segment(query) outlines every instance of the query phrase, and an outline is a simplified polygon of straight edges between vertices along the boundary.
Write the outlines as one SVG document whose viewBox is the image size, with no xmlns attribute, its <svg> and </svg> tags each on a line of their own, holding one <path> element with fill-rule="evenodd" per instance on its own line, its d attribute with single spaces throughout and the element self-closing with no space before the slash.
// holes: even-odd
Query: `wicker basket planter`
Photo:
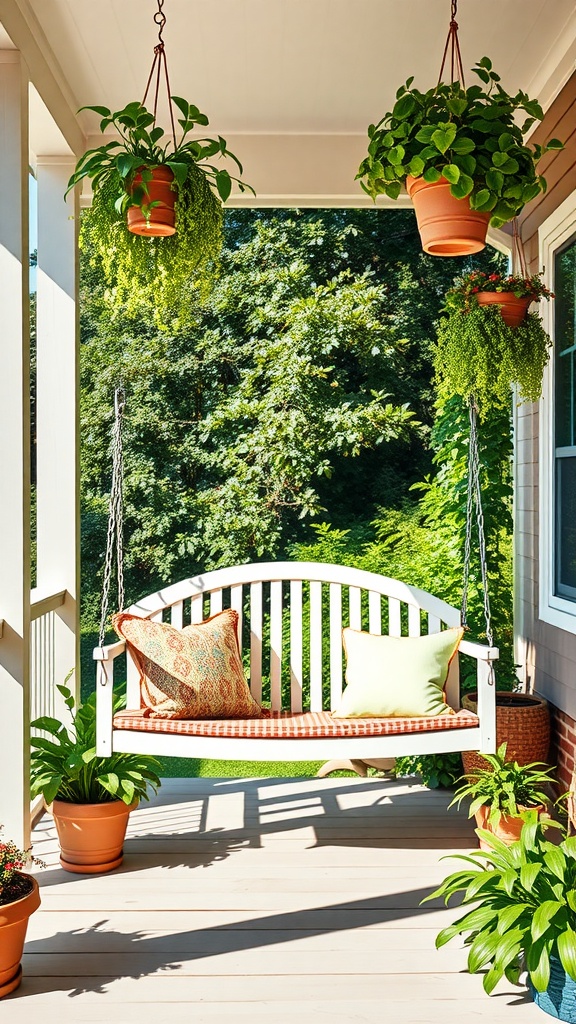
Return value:
<svg viewBox="0 0 576 1024">
<path fill-rule="evenodd" d="M 547 761 L 550 741 L 550 717 L 548 705 L 544 699 L 531 694 L 496 691 L 496 728 L 497 746 L 507 743 L 507 759 L 514 760 L 521 764 Z M 472 751 L 467 751 L 462 754 L 464 773 L 472 773 L 479 768 L 489 768 L 488 762 L 477 753 Z M 461 706 L 476 713 L 477 708 L 477 695 L 475 691 L 463 697 Z"/>
</svg>

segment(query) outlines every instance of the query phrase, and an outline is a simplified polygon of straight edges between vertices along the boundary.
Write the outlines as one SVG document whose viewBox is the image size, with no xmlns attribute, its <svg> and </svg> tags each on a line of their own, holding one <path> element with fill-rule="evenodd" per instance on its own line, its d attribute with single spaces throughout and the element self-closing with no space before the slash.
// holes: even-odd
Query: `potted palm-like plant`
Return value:
<svg viewBox="0 0 576 1024">
<path fill-rule="evenodd" d="M 447 905 L 452 896 L 459 896 L 467 912 L 437 935 L 436 946 L 440 947 L 462 934 L 469 949 L 468 970 L 472 973 L 483 972 L 483 987 L 489 995 L 503 977 L 517 985 L 523 971 L 527 972 L 528 986 L 537 1005 L 556 1019 L 576 1024 L 576 837 L 566 837 L 558 844 L 546 840 L 545 830 L 552 822 L 530 820 L 524 824 L 520 839 L 509 847 L 488 831 L 479 830 L 487 850 L 453 858 L 465 861 L 465 866 L 447 877 L 439 888 L 423 901 L 443 896 Z"/>
<path fill-rule="evenodd" d="M 179 141 L 156 122 L 155 115 L 140 102 L 134 100 L 115 113 L 105 106 L 89 106 L 82 108 L 99 114 L 102 134 L 114 128 L 118 135 L 96 148 L 88 150 L 79 160 L 68 184 L 68 192 L 86 179 L 91 182 L 93 193 L 92 206 L 85 214 L 81 242 L 92 260 L 97 259 L 108 283 L 114 278 L 118 300 L 129 299 L 147 287 L 153 287 L 155 301 L 169 308 L 189 300 L 188 289 L 203 278 L 207 280 L 217 263 L 222 241 L 222 204 L 229 198 L 234 181 L 241 192 L 254 190 L 217 161 L 231 160 L 241 175 L 242 166 L 220 135 L 215 139 L 190 137 L 195 130 L 209 126 L 208 117 L 185 99 L 173 95 L 170 100 L 182 115 L 177 119 L 182 132 Z"/>
<path fill-rule="evenodd" d="M 11 841 L 3 840 L 0 834 L 0 999 L 16 989 L 21 982 L 22 972 L 20 965 L 29 917 L 40 907 L 39 887 L 35 878 L 22 869 L 33 863 L 39 866 L 44 866 L 43 862 L 32 856 L 30 850 L 22 851 Z"/>
<path fill-rule="evenodd" d="M 369 126 L 368 154 L 361 164 L 357 176 L 363 189 L 373 198 L 383 194 L 395 200 L 405 186 L 413 201 L 425 252 L 436 255 L 466 255 L 483 249 L 488 225 L 499 227 L 511 220 L 547 186 L 535 167 L 548 150 L 564 148 L 561 141 L 552 138 L 545 146 L 524 143 L 524 135 L 535 122 L 543 118 L 542 107 L 521 91 L 512 96 L 504 90 L 489 58 L 483 57 L 472 69 L 482 84 L 475 84 L 466 89 L 460 82 L 442 83 L 424 93 L 412 86 L 413 77 L 397 90 L 395 106 L 377 123 Z M 516 112 L 527 114 L 523 124 L 517 124 Z"/>
<path fill-rule="evenodd" d="M 506 743 L 498 748 L 496 755 L 484 754 L 488 768 L 480 768 L 463 776 L 450 806 L 459 805 L 466 799 L 470 799 L 469 817 L 475 816 L 478 828 L 490 830 L 504 842 L 509 843 L 518 840 L 527 813 L 540 815 L 545 812 L 548 799 L 545 787 L 552 784 L 551 769 L 539 762 L 521 766 L 515 761 L 506 759 Z M 485 848 L 484 840 L 480 838 L 481 848 Z"/>
<path fill-rule="evenodd" d="M 117 752 L 106 758 L 96 757 L 96 697 L 95 692 L 77 709 L 71 692 L 65 685 L 57 687 L 72 715 L 72 725 L 69 730 L 57 718 L 41 717 L 31 723 L 33 728 L 49 734 L 31 739 L 31 792 L 33 797 L 41 794 L 53 813 L 61 848 L 60 864 L 68 871 L 79 873 L 98 873 L 112 870 L 122 864 L 122 849 L 129 815 L 141 799 L 148 799 L 148 789 L 156 791 L 161 782 L 156 772 L 160 765 L 156 759 L 148 755 Z M 122 707 L 122 697 L 115 698 L 115 711 Z"/>
</svg>

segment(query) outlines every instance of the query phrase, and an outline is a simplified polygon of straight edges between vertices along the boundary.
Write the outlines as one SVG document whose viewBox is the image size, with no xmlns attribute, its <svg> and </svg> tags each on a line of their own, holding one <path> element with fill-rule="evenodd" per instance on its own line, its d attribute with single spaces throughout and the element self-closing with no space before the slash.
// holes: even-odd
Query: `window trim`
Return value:
<svg viewBox="0 0 576 1024">
<path fill-rule="evenodd" d="M 539 404 L 539 533 L 538 543 L 539 557 L 539 619 L 576 635 L 576 602 L 564 598 L 554 593 L 555 571 L 555 458 L 554 435 L 554 375 L 555 361 L 553 353 L 544 373 L 542 395 Z M 556 251 L 576 235 L 576 190 L 561 204 L 539 228 L 539 263 L 544 269 L 544 283 L 554 291 L 554 259 Z M 543 301 L 540 305 L 540 313 L 545 329 L 554 343 L 554 304 Z"/>
</svg>

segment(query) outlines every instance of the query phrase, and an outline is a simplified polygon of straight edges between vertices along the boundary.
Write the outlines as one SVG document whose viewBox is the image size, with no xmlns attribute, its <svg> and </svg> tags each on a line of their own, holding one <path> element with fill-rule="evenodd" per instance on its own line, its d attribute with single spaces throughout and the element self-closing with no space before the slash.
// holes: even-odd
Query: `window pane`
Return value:
<svg viewBox="0 0 576 1024">
<path fill-rule="evenodd" d="M 570 446 L 576 444 L 576 432 L 574 392 L 574 348 L 576 340 L 575 322 L 576 266 L 576 240 L 555 255 L 555 278 L 554 289 L 556 297 L 555 302 L 555 406 L 556 447 Z"/>
<path fill-rule="evenodd" d="M 576 457 L 557 458 L 557 483 L 556 487 L 557 513 L 556 554 L 556 593 L 569 598 L 576 599 Z"/>
</svg>

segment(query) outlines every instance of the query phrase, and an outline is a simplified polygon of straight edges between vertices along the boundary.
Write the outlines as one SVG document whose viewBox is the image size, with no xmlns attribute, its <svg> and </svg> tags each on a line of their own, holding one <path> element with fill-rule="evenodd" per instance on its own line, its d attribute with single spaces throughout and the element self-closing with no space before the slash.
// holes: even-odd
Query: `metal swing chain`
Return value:
<svg viewBox="0 0 576 1024">
<path fill-rule="evenodd" d="M 464 559 L 461 622 L 463 626 L 467 626 L 467 607 L 471 557 L 471 544 L 473 513 L 473 507 L 475 504 L 479 551 L 487 641 L 489 646 L 493 646 L 493 633 L 491 625 L 491 613 L 488 582 L 488 573 L 480 474 L 480 466 L 477 421 L 477 407 L 473 395 L 469 401 L 469 414 L 470 428 L 468 474 L 465 548 Z"/>
<path fill-rule="evenodd" d="M 125 393 L 123 387 L 116 387 L 114 397 L 115 417 L 112 435 L 112 476 L 109 507 L 109 515 L 102 597 L 99 639 L 99 646 L 103 646 L 106 632 L 114 550 L 116 548 L 116 558 L 118 601 L 119 611 L 124 607 L 123 544 L 123 467 L 122 422 L 125 409 Z"/>
</svg>

